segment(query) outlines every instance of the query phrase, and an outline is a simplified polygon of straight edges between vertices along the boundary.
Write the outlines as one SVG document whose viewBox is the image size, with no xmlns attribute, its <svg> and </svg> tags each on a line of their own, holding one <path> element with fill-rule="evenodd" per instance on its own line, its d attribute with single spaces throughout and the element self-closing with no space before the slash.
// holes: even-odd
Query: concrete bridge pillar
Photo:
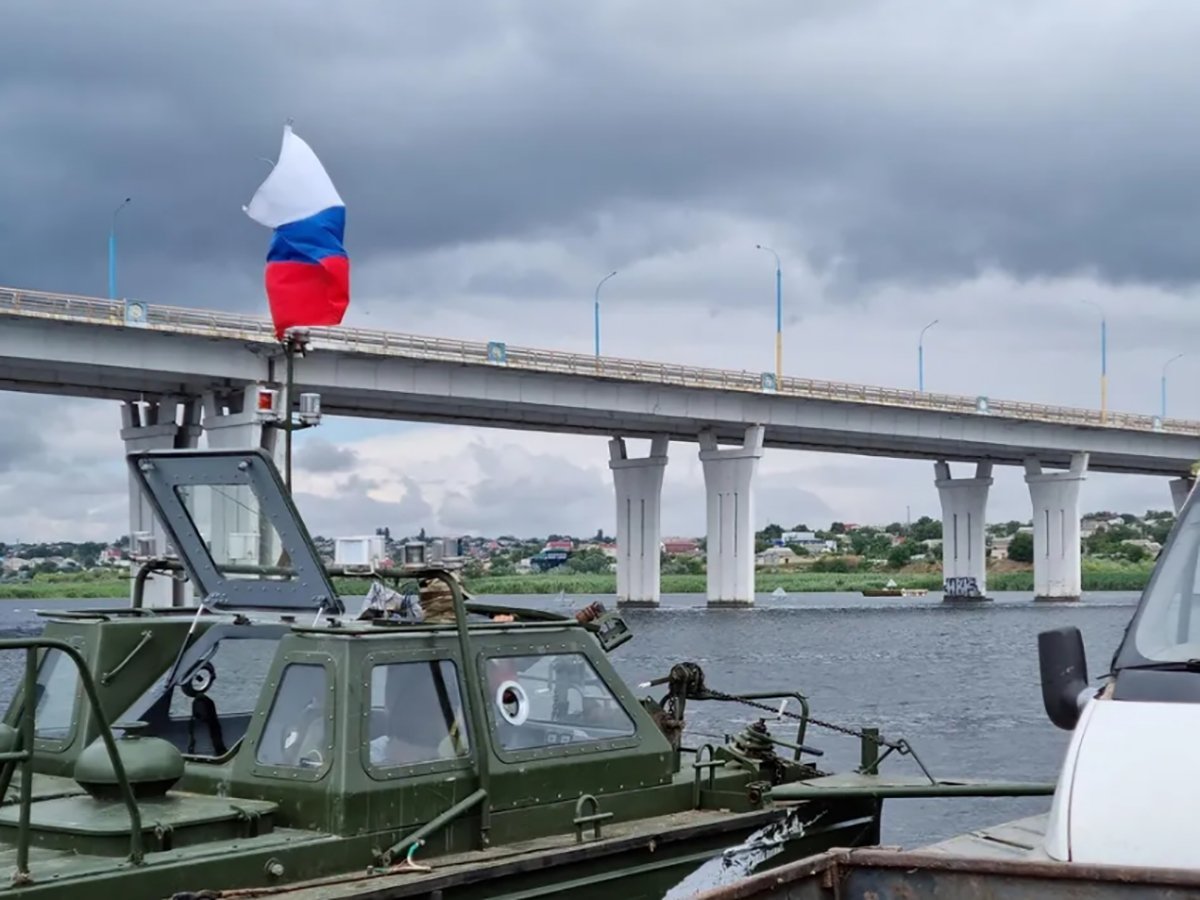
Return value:
<svg viewBox="0 0 1200 900">
<path fill-rule="evenodd" d="M 1025 459 L 1026 479 L 1031 494 L 1034 547 L 1034 591 L 1036 600 L 1078 600 L 1081 593 L 1081 566 L 1079 489 L 1086 476 L 1088 453 L 1077 453 L 1072 456 L 1070 467 L 1066 472 L 1044 473 L 1037 459 Z"/>
<path fill-rule="evenodd" d="M 1175 514 L 1178 516 L 1181 511 L 1183 506 L 1192 490 L 1195 484 L 1195 479 L 1189 476 L 1173 479 L 1170 483 L 1170 488 L 1173 504 Z"/>
<path fill-rule="evenodd" d="M 991 462 L 977 462 L 975 477 L 952 479 L 948 462 L 935 462 L 935 483 L 941 499 L 943 531 L 942 547 L 944 600 L 986 600 L 986 561 L 985 520 L 988 491 L 993 482 Z"/>
<path fill-rule="evenodd" d="M 195 495 L 193 513 L 197 526 L 208 542 L 210 552 L 216 564 L 255 565 L 274 565 L 280 562 L 282 547 L 277 533 L 260 511 L 256 496 L 248 486 L 232 486 L 219 489 L 199 489 Z M 207 392 L 203 399 L 203 428 L 207 446 L 211 449 L 266 449 L 282 471 L 284 443 L 279 437 L 279 429 L 256 413 L 257 386 L 252 385 L 229 392 Z"/>
<path fill-rule="evenodd" d="M 162 397 L 148 402 L 126 401 L 121 408 L 122 423 L 121 434 L 126 453 L 165 449 L 183 449 L 195 447 L 201 430 L 199 423 L 199 404 L 195 398 Z M 136 561 L 138 557 L 162 557 L 169 549 L 166 537 L 149 502 L 145 497 L 131 471 L 128 475 L 128 491 L 130 506 L 130 553 L 135 561 L 131 565 L 131 576 L 141 568 Z M 151 576 L 146 583 L 143 598 L 146 607 L 167 607 L 185 605 L 189 586 L 165 574 Z"/>
<path fill-rule="evenodd" d="M 661 535 L 660 515 L 662 483 L 668 459 L 668 437 L 653 437 L 649 457 L 628 459 L 624 438 L 610 439 L 609 447 L 616 499 L 617 588 L 619 606 L 657 607 L 660 599 Z"/>
<path fill-rule="evenodd" d="M 753 604 L 755 586 L 753 477 L 763 452 L 764 427 L 752 424 L 746 430 L 742 447 L 719 449 L 715 435 L 707 431 L 699 434 L 700 456 L 704 472 L 707 498 L 707 598 L 709 606 L 748 606 Z"/>
<path fill-rule="evenodd" d="M 203 428 L 207 446 L 211 449 L 263 448 L 269 451 L 278 463 L 282 462 L 282 441 L 276 440 L 279 430 L 268 421 L 261 420 L 256 412 L 257 386 L 252 385 L 227 392 L 206 392 L 203 398 Z M 281 400 L 280 409 L 285 408 Z"/>
</svg>

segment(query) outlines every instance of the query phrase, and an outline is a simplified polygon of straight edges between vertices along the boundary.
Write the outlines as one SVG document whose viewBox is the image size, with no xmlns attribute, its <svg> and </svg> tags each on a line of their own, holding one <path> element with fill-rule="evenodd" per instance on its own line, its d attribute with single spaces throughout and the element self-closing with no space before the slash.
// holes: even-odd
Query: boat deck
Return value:
<svg viewBox="0 0 1200 900">
<path fill-rule="evenodd" d="M 919 852 L 962 859 L 985 860 L 1049 860 L 1042 847 L 1049 813 L 1045 813 L 972 831 L 920 848 Z"/>
<path fill-rule="evenodd" d="M 276 894 L 290 900 L 332 900 L 369 895 L 373 897 L 424 896 L 435 890 L 480 883 L 502 875 L 512 875 L 599 856 L 619 859 L 605 875 L 613 880 L 620 876 L 623 865 L 631 864 L 637 856 L 654 855 L 658 841 L 677 841 L 705 833 L 741 835 L 774 819 L 778 811 L 769 810 L 734 815 L 716 810 L 694 810 L 603 826 L 603 837 L 578 843 L 573 833 L 429 858 L 416 853 L 415 863 L 428 863 L 433 871 L 400 870 L 392 874 L 358 872 L 351 875 L 321 879 L 276 889 Z M 588 883 L 604 880 L 602 876 L 593 876 Z M 570 885 L 562 882 L 557 890 L 570 889 Z M 707 859 L 709 850 L 699 856 Z M 671 861 L 667 853 L 662 862 Z"/>
</svg>

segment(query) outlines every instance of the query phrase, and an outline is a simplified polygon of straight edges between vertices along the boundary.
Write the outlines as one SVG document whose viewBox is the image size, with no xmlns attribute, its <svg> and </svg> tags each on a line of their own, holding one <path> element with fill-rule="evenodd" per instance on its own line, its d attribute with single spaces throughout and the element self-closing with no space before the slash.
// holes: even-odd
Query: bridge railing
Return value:
<svg viewBox="0 0 1200 900">
<path fill-rule="evenodd" d="M 551 350 L 506 346 L 503 367 L 628 381 L 649 382 L 704 389 L 729 390 L 766 394 L 760 373 L 608 357 L 599 357 Z M 372 330 L 343 327 L 307 329 L 313 346 L 319 349 L 342 350 L 378 355 L 409 357 L 467 364 L 490 364 L 487 344 Z M 981 415 L 980 398 L 785 376 L 773 393 L 787 396 L 976 415 Z M 1156 430 L 1155 416 L 1110 412 L 1104 417 L 1095 410 L 987 398 L 987 415 L 1045 422 L 1142 431 Z M 1200 422 L 1168 418 L 1157 425 L 1159 431 L 1192 435 L 1200 433 Z"/>
<path fill-rule="evenodd" d="M 760 373 L 570 353 L 561 351 L 507 346 L 502 363 L 489 358 L 489 344 L 370 329 L 339 327 L 307 329 L 313 348 L 375 355 L 433 360 L 471 365 L 500 365 L 506 368 L 594 377 L 616 381 L 667 384 L 690 388 L 768 394 Z M 1116 412 L 1102 416 L 1099 410 L 992 399 L 981 409 L 980 398 L 786 376 L 774 387 L 774 394 L 822 400 L 997 417 L 1060 424 L 1194 435 L 1200 432 L 1199 422 Z M 129 306 L 124 302 L 90 297 L 0 288 L 0 314 L 63 320 L 241 340 L 258 343 L 276 343 L 273 326 L 265 318 L 191 308 L 146 304 Z M 129 321 L 128 314 L 144 312 L 142 320 Z"/>
</svg>

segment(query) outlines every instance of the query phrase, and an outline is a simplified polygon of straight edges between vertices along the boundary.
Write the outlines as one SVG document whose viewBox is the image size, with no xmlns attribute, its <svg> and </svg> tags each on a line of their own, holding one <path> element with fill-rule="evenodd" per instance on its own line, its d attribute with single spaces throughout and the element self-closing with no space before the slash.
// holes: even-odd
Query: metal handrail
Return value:
<svg viewBox="0 0 1200 900">
<path fill-rule="evenodd" d="M 505 368 L 704 389 L 765 394 L 761 373 L 579 354 L 535 348 L 506 347 L 504 363 L 491 362 L 486 343 L 342 326 L 305 328 L 312 348 L 369 355 L 443 361 L 467 365 L 501 365 Z M 978 398 L 787 376 L 775 385 L 774 394 L 781 396 L 979 415 Z M 1155 416 L 1005 400 L 989 400 L 987 416 L 1121 430 L 1200 435 L 1200 422 L 1171 418 L 1156 423 Z M 146 304 L 144 322 L 135 327 L 166 333 L 231 338 L 252 343 L 278 345 L 271 322 L 260 317 L 191 308 Z M 82 296 L 0 288 L 0 314 L 127 327 L 125 302 Z"/>
<path fill-rule="evenodd" d="M 22 779 L 20 788 L 16 872 L 13 877 L 14 883 L 26 883 L 30 881 L 28 861 L 31 836 L 32 787 L 35 731 L 35 704 L 29 701 L 36 695 L 37 650 L 60 650 L 75 664 L 101 738 L 109 755 L 118 787 L 130 817 L 130 862 L 140 866 L 144 858 L 140 812 L 110 727 L 101 706 L 92 676 L 82 655 L 76 648 L 63 641 L 40 637 L 0 639 L 0 651 L 25 649 L 26 658 L 20 719 L 21 749 L 0 754 L 4 767 L 0 775 L 0 799 L 6 794 L 17 765 L 22 767 Z"/>
</svg>

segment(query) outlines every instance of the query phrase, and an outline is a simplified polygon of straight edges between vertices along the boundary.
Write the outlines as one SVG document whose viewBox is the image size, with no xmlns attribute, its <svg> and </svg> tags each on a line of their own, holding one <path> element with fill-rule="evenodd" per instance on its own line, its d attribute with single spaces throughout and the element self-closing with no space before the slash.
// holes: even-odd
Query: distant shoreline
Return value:
<svg viewBox="0 0 1200 900">
<path fill-rule="evenodd" d="M 780 587 L 787 593 L 857 593 L 865 589 L 882 587 L 891 579 L 900 587 L 939 591 L 942 587 L 941 574 L 934 572 L 791 572 L 759 572 L 756 579 L 757 592 L 769 593 Z M 613 574 L 550 574 L 483 577 L 465 580 L 468 591 L 476 596 L 565 594 L 572 595 L 603 595 L 616 593 L 616 580 Z M 41 581 L 0 584 L 0 600 L 73 599 L 108 599 L 128 597 L 130 588 L 128 578 Z M 1110 591 L 1141 591 L 1148 580 L 1153 566 L 1085 561 L 1082 572 L 1082 589 L 1087 592 Z M 1032 571 L 989 572 L 987 586 L 989 592 L 1034 590 Z M 705 593 L 706 576 L 663 574 L 660 587 L 664 594 Z M 370 580 L 337 578 L 334 582 L 340 593 L 362 596 L 369 588 Z"/>
</svg>

